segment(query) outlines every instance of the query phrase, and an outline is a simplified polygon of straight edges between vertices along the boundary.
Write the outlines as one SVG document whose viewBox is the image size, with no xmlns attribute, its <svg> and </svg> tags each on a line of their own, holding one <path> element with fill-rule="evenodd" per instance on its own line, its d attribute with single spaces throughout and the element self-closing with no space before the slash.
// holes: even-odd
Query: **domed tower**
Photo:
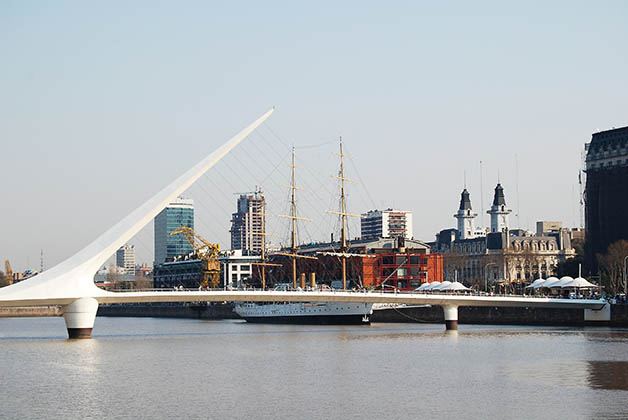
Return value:
<svg viewBox="0 0 628 420">
<path fill-rule="evenodd" d="M 469 192 L 465 188 L 461 194 L 460 204 L 458 212 L 454 216 L 458 221 L 457 229 L 459 234 L 459 239 L 469 239 L 475 237 L 474 218 L 478 215 L 472 211 Z"/>
<path fill-rule="evenodd" d="M 500 232 L 509 227 L 508 215 L 512 210 L 506 207 L 506 206 L 503 188 L 499 182 L 495 189 L 493 204 L 487 212 L 491 218 L 491 232 Z"/>
</svg>

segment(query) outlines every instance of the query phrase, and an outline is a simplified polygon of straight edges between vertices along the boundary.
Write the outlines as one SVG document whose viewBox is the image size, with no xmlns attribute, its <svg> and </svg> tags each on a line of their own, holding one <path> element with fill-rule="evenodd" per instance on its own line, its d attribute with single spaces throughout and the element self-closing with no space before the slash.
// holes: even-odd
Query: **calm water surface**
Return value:
<svg viewBox="0 0 628 420">
<path fill-rule="evenodd" d="M 628 330 L 515 327 L 461 326 L 459 333 L 445 333 L 443 325 L 419 324 L 374 324 L 370 326 L 305 326 L 255 325 L 237 321 L 211 321 L 141 318 L 97 318 L 92 340 L 67 340 L 62 318 L 0 319 L 0 419 L 116 418 L 304 419 L 521 418 L 539 419 L 628 418 Z"/>
</svg>

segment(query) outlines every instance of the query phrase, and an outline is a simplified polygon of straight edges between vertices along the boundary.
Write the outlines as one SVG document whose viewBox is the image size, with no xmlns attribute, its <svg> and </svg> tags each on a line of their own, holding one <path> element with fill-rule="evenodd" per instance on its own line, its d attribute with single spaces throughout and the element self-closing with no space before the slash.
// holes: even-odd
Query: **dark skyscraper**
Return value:
<svg viewBox="0 0 628 420">
<path fill-rule="evenodd" d="M 610 244 L 621 239 L 628 239 L 628 217 L 626 213 L 628 206 L 628 127 L 593 133 L 591 142 L 585 145 L 586 155 L 585 222 L 586 234 L 586 267 L 591 274 L 597 273 L 597 265 L 596 254 L 605 252 Z"/>
</svg>

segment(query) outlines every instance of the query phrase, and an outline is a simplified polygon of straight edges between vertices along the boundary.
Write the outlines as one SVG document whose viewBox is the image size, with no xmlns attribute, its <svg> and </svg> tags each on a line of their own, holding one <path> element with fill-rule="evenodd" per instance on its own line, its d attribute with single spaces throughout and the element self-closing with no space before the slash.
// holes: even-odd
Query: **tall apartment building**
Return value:
<svg viewBox="0 0 628 420">
<path fill-rule="evenodd" d="M 413 237 L 412 213 L 407 211 L 396 210 L 389 208 L 385 210 L 372 210 L 362 214 L 361 225 L 361 240 L 370 239 L 402 237 L 409 239 Z"/>
<path fill-rule="evenodd" d="M 193 248 L 182 234 L 170 236 L 170 233 L 181 226 L 186 226 L 194 229 L 194 203 L 192 199 L 186 199 L 178 197 L 156 216 L 154 220 L 154 249 L 155 265 L 160 264 L 177 256 L 189 254 L 193 252 Z"/>
<path fill-rule="evenodd" d="M 265 200 L 261 190 L 258 189 L 254 194 L 243 194 L 238 198 L 237 205 L 237 212 L 232 214 L 231 224 L 231 250 L 242 250 L 244 255 L 257 255 L 261 253 L 264 242 L 265 224 Z"/>
<path fill-rule="evenodd" d="M 116 265 L 122 269 L 122 274 L 135 274 L 135 253 L 134 246 L 125 244 L 116 251 Z"/>
<path fill-rule="evenodd" d="M 609 245 L 614 242 L 621 239 L 628 239 L 628 223 L 625 212 L 628 205 L 628 126 L 626 127 L 594 133 L 591 142 L 585 145 L 586 157 L 585 219 L 585 253 L 586 257 L 585 264 L 588 272 L 597 274 L 597 267 L 596 254 L 606 252 Z"/>
</svg>

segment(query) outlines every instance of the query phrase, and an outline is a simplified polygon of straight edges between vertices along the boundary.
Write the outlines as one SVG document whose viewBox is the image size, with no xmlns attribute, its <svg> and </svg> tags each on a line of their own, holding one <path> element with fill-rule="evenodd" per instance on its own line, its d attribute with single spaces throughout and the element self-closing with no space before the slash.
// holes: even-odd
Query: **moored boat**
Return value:
<svg viewBox="0 0 628 420">
<path fill-rule="evenodd" d="M 303 302 L 281 302 L 277 303 L 237 303 L 234 310 L 237 314 L 248 322 L 259 323 L 309 324 L 330 325 L 357 325 L 370 323 L 370 316 L 373 311 L 373 305 L 366 303 L 357 303 L 335 302 L 325 303 Z"/>
</svg>

